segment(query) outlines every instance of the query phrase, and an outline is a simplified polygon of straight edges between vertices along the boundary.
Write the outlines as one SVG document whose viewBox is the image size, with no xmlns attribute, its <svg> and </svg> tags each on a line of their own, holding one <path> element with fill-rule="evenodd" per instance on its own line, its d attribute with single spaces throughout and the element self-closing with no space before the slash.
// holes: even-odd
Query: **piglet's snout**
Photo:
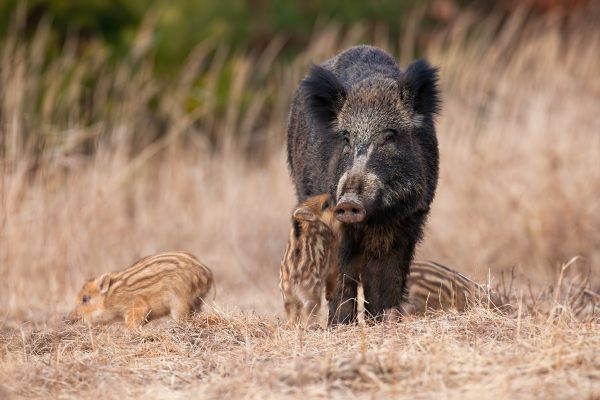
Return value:
<svg viewBox="0 0 600 400">
<path fill-rule="evenodd" d="M 62 322 L 64 323 L 71 324 L 76 322 L 81 319 L 80 315 L 78 314 L 76 310 L 74 310 L 62 316 Z"/>
</svg>

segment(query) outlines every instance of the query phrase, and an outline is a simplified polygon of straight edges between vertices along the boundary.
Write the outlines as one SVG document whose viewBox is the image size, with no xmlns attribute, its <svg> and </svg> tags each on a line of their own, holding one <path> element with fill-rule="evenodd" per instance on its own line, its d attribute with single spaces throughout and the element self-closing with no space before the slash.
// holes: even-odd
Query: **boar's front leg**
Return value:
<svg viewBox="0 0 600 400">
<path fill-rule="evenodd" d="M 339 256 L 339 272 L 333 293 L 329 301 L 329 306 L 328 325 L 347 324 L 355 322 L 357 315 L 357 300 L 360 266 L 364 261 L 361 255 L 356 253 L 356 247 L 349 241 L 342 245 Z"/>
<path fill-rule="evenodd" d="M 374 259 L 367 262 L 361 275 L 365 299 L 365 308 L 366 316 L 378 321 L 385 320 L 397 320 L 400 318 L 402 307 L 401 307 L 405 289 L 405 284 L 409 269 L 410 259 L 406 260 L 397 252 L 392 251 L 380 258 Z"/>
<path fill-rule="evenodd" d="M 357 313 L 357 298 L 358 282 L 357 278 L 350 276 L 346 274 L 340 273 L 337 280 L 336 289 L 329 303 L 328 325 L 345 324 L 353 323 L 356 319 Z"/>
</svg>

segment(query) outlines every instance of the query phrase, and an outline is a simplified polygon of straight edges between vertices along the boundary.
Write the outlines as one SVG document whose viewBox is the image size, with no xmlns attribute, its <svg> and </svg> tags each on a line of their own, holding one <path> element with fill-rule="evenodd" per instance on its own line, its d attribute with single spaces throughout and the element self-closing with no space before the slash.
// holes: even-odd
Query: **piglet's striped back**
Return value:
<svg viewBox="0 0 600 400">
<path fill-rule="evenodd" d="M 498 308 L 503 306 L 501 297 L 497 293 L 454 270 L 440 264 L 429 261 L 413 261 L 407 283 L 407 293 L 404 308 L 408 314 L 423 314 L 428 310 L 446 310 L 455 309 L 463 312 L 468 306 L 476 303 L 487 304 L 491 307 Z"/>
</svg>

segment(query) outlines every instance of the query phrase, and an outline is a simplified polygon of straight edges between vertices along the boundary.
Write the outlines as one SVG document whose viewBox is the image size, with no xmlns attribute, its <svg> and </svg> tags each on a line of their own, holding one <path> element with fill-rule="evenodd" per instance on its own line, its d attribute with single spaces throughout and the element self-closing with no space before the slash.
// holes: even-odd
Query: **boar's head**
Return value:
<svg viewBox="0 0 600 400">
<path fill-rule="evenodd" d="M 433 199 L 437 178 L 438 159 L 433 118 L 439 107 L 439 97 L 437 85 L 437 69 L 433 68 L 424 60 L 411 63 L 406 70 L 393 77 L 375 73 L 347 87 L 333 72 L 320 66 L 313 66 L 309 74 L 302 83 L 309 112 L 315 122 L 324 126 L 336 148 L 336 164 L 331 170 L 330 190 L 335 199 L 335 213 L 339 221 L 348 224 L 367 222 L 385 222 L 386 218 L 411 214 L 420 209 L 427 209 Z"/>
</svg>

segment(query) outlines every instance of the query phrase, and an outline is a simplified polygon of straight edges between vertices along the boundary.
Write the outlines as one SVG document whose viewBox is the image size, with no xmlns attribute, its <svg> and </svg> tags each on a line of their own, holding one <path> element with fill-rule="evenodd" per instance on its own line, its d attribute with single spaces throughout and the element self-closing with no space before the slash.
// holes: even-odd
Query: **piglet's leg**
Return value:
<svg viewBox="0 0 600 400">
<path fill-rule="evenodd" d="M 199 296 L 195 298 L 191 307 L 191 309 L 190 314 L 194 313 L 198 314 L 200 313 L 205 302 L 203 296 L 205 296 L 204 294 L 201 296 Z"/>
<path fill-rule="evenodd" d="M 131 330 L 138 328 L 147 323 L 147 318 L 150 312 L 150 309 L 147 303 L 144 300 L 140 299 L 134 302 L 130 308 L 126 311 L 125 316 L 125 323 L 128 329 Z"/>
<path fill-rule="evenodd" d="M 318 292 L 314 296 L 314 297 L 303 303 L 301 313 L 301 323 L 302 327 L 306 328 L 310 327 L 314 325 L 318 325 L 317 319 L 316 317 L 320 308 L 320 304 L 321 300 L 320 296 L 322 291 L 320 286 L 318 286 Z"/>
<path fill-rule="evenodd" d="M 187 301 L 174 297 L 171 303 L 171 308 L 170 315 L 174 320 L 179 322 L 189 317 L 191 313 L 191 308 Z"/>
<path fill-rule="evenodd" d="M 298 301 L 294 301 L 288 300 L 289 301 L 285 301 L 284 305 L 288 319 L 288 324 L 290 325 L 294 325 L 298 323 L 300 304 Z"/>
</svg>

